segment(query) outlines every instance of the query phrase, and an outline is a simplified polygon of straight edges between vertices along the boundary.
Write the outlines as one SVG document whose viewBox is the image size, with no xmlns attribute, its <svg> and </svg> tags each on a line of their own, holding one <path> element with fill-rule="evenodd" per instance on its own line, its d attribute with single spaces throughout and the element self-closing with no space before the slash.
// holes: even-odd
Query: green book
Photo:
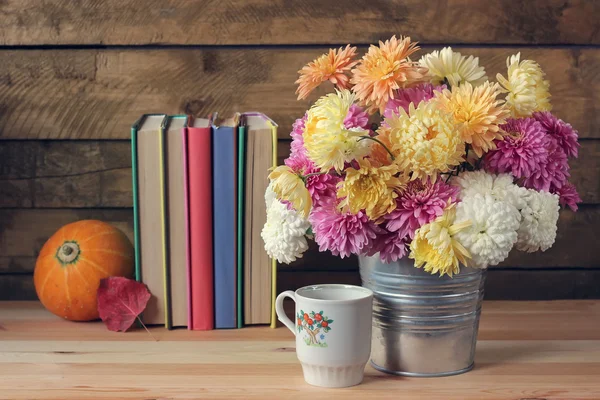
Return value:
<svg viewBox="0 0 600 400">
<path fill-rule="evenodd" d="M 243 288 L 244 284 L 243 280 L 244 274 L 244 214 L 245 182 L 245 148 L 246 128 L 245 118 L 242 117 L 238 129 L 238 172 L 237 205 L 237 328 L 243 328 L 243 317 L 244 301 Z"/>
<path fill-rule="evenodd" d="M 145 115 L 137 120 L 131 127 L 131 141 L 132 163 L 132 183 L 133 203 L 134 235 L 135 279 L 139 282 L 141 282 L 140 250 L 140 241 L 138 207 L 138 195 L 137 148 L 137 133 L 140 126 L 145 117 Z"/>
</svg>

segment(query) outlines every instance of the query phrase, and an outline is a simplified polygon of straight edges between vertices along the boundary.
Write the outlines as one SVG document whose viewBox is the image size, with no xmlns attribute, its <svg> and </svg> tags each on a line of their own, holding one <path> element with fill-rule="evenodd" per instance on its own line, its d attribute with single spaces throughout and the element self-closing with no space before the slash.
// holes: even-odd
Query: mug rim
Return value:
<svg viewBox="0 0 600 400">
<path fill-rule="evenodd" d="M 301 299 L 315 302 L 319 303 L 340 304 L 346 304 L 356 302 L 367 299 L 373 297 L 373 291 L 369 289 L 362 286 L 353 285 L 347 284 L 316 284 L 312 285 L 309 285 L 299 288 L 295 291 L 295 295 Z M 362 296 L 350 299 L 339 299 L 337 300 L 333 299 L 329 300 L 325 299 L 320 299 L 309 297 L 302 295 L 302 291 L 306 291 L 315 288 L 341 288 L 354 289 L 364 294 Z"/>
</svg>

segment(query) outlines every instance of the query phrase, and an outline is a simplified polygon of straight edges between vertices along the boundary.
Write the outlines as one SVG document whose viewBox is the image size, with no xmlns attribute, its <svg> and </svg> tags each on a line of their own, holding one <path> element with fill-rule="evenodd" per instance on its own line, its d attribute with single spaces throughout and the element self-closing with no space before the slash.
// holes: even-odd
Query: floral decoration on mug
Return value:
<svg viewBox="0 0 600 400">
<path fill-rule="evenodd" d="M 304 339 L 306 345 L 316 347 L 329 347 L 325 341 L 325 334 L 331 330 L 331 325 L 334 321 L 323 315 L 323 311 L 306 313 L 302 310 L 300 310 L 297 315 L 296 327 L 299 333 L 303 331 L 307 333 Z"/>
</svg>

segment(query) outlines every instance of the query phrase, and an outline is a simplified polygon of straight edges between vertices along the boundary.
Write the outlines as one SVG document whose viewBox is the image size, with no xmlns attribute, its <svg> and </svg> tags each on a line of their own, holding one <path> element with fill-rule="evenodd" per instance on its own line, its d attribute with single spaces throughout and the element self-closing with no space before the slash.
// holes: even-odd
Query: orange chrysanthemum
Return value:
<svg viewBox="0 0 600 400">
<path fill-rule="evenodd" d="M 297 72 L 301 75 L 295 83 L 299 85 L 296 91 L 299 100 L 306 98 L 310 93 L 322 83 L 326 81 L 330 81 L 339 89 L 347 89 L 349 85 L 349 78 L 346 73 L 358 62 L 353 59 L 356 55 L 356 47 L 351 47 L 347 44 L 346 48 L 330 49 L 328 53 L 322 55 L 308 64 Z"/>
<path fill-rule="evenodd" d="M 411 61 L 408 57 L 420 49 L 416 43 L 411 43 L 410 36 L 398 39 L 394 36 L 385 42 L 379 41 L 379 47 L 372 45 L 357 66 L 352 70 L 353 76 L 350 82 L 355 85 L 353 89 L 358 98 L 371 114 L 378 109 L 382 114 L 386 104 L 393 96 L 394 90 L 413 86 L 426 80 L 427 68 L 419 66 L 416 62 Z"/>
<path fill-rule="evenodd" d="M 447 89 L 436 93 L 436 97 L 433 101 L 443 112 L 452 115 L 457 129 L 463 141 L 471 145 L 474 151 L 479 159 L 485 153 L 496 148 L 495 141 L 502 140 L 503 136 L 500 132 L 499 125 L 504 124 L 510 113 L 503 101 L 497 99 L 501 92 L 500 86 L 496 83 L 485 82 L 478 86 L 474 87 L 468 82 L 464 82 L 459 86 L 453 87 L 451 92 Z"/>
</svg>

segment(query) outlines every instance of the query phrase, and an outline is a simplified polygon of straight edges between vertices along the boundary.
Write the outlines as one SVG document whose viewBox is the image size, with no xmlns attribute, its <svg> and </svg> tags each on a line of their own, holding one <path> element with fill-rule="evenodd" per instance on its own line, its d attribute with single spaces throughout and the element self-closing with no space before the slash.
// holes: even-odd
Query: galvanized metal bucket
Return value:
<svg viewBox="0 0 600 400">
<path fill-rule="evenodd" d="M 414 266 L 413 260 L 406 258 L 390 264 L 383 263 L 377 255 L 373 257 L 359 257 L 360 272 L 363 285 L 374 292 L 373 326 L 371 364 L 378 370 L 392 374 L 423 377 L 434 377 L 454 375 L 466 372 L 473 368 L 475 352 L 486 270 L 474 269 L 462 267 L 460 273 L 452 277 L 432 275 Z"/>
</svg>

